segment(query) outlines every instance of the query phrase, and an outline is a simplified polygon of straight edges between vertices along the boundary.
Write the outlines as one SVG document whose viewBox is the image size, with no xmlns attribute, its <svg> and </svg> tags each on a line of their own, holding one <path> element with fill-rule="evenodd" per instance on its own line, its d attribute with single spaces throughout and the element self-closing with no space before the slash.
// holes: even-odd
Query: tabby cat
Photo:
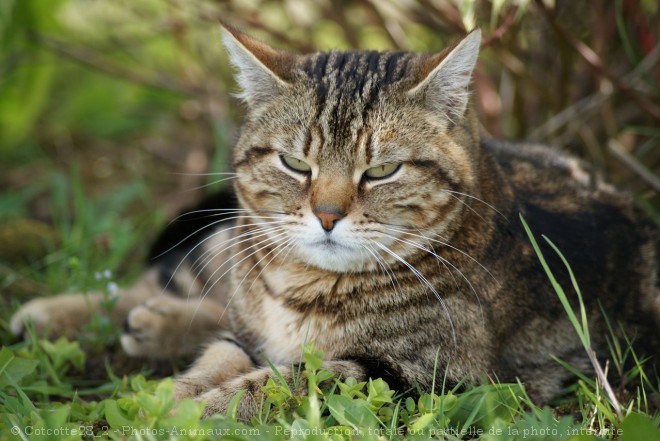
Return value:
<svg viewBox="0 0 660 441">
<path fill-rule="evenodd" d="M 112 315 L 117 323 L 127 322 L 121 344 L 129 355 L 165 358 L 190 354 L 205 345 L 201 357 L 175 381 L 177 396 L 205 400 L 207 415 L 224 411 L 237 390 L 247 389 L 237 412 L 246 419 L 263 399 L 261 388 L 272 374 L 268 359 L 291 384 L 304 342 L 311 341 L 326 354 L 325 367 L 344 377 L 382 377 L 400 391 L 432 388 L 434 367 L 447 378 L 447 387 L 460 382 L 476 383 L 489 376 L 503 382 L 522 380 L 534 399 L 543 402 L 557 393 L 568 374 L 550 358 L 554 355 L 579 368 L 589 367 L 586 355 L 520 224 L 520 212 L 537 234 L 547 234 L 567 256 L 585 296 L 596 353 L 606 355 L 603 310 L 611 320 L 627 323 L 626 331 L 657 357 L 660 296 L 658 277 L 659 229 L 644 217 L 628 198 L 603 182 L 580 161 L 549 148 L 483 139 L 469 97 L 470 80 L 480 46 L 480 32 L 476 29 L 456 45 L 438 54 L 341 50 L 299 56 L 273 48 L 226 26 L 222 33 L 248 110 L 234 153 L 236 209 L 211 206 L 197 212 L 208 224 L 174 240 L 173 245 L 134 286 L 120 293 Z M 16 335 L 24 332 L 24 320 L 33 320 L 37 329 L 73 336 L 99 306 L 102 295 L 68 295 L 32 300 L 15 314 L 11 326 Z M 564 286 L 571 286 L 562 262 L 546 247 L 549 263 Z"/>
</svg>

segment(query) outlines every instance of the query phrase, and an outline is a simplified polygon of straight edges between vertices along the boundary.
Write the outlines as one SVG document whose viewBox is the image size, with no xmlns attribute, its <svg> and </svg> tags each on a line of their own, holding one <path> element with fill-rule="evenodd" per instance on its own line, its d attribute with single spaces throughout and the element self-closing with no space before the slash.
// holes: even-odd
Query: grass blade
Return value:
<svg viewBox="0 0 660 441">
<path fill-rule="evenodd" d="M 623 417 L 620 404 L 592 348 L 588 328 L 588 321 L 586 315 L 586 311 L 579 287 L 569 263 L 560 251 L 547 237 L 543 236 L 546 241 L 558 255 L 568 270 L 572 284 L 577 294 L 581 317 L 581 325 L 578 320 L 563 289 L 557 281 L 549 267 L 532 232 L 521 213 L 519 215 L 520 219 L 532 245 L 553 287 L 584 347 L 590 361 L 615 411 L 619 421 L 621 421 Z"/>
</svg>

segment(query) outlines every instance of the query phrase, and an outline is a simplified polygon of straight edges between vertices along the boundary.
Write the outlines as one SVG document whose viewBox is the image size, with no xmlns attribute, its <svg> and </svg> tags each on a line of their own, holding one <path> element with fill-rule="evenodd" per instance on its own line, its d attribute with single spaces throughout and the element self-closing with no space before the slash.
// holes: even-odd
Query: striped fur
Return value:
<svg viewBox="0 0 660 441">
<path fill-rule="evenodd" d="M 275 50 L 232 29 L 225 29 L 224 36 L 249 111 L 234 151 L 236 210 L 211 212 L 219 222 L 194 234 L 164 257 L 141 283 L 121 296 L 116 315 L 129 321 L 122 343 L 131 354 L 160 357 L 190 353 L 213 332 L 223 332 L 177 383 L 177 394 L 206 400 L 209 413 L 222 412 L 237 389 L 248 389 L 238 414 L 247 419 L 262 397 L 260 388 L 272 374 L 265 361 L 273 362 L 291 385 L 303 342 L 312 341 L 327 354 L 327 367 L 346 377 L 383 377 L 400 390 L 432 387 L 435 359 L 450 384 L 478 382 L 490 375 L 504 381 L 522 380 L 534 398 L 544 401 L 556 394 L 567 375 L 551 359 L 551 354 L 586 369 L 587 359 L 517 219 L 521 212 L 536 233 L 548 235 L 566 255 L 585 294 L 597 354 L 605 356 L 605 330 L 599 302 L 612 321 L 622 321 L 651 353 L 657 351 L 660 296 L 657 274 L 658 231 L 626 197 L 598 179 L 582 162 L 544 147 L 480 140 L 476 118 L 468 102 L 468 86 L 480 37 L 476 31 L 453 48 L 436 55 L 396 52 L 330 52 L 299 56 Z M 43 325 L 59 311 L 47 311 L 49 298 L 28 303 L 15 317 L 13 330 L 21 333 L 21 319 L 31 317 Z M 383 179 L 369 179 L 365 171 L 383 164 L 401 164 L 395 173 Z M 570 286 L 562 264 L 547 246 L 543 247 L 561 284 Z M 285 156 L 304 161 L 312 171 L 303 174 L 286 165 Z M 155 279 L 166 289 L 165 294 L 152 287 Z M 75 324 L 63 326 L 62 333 L 75 329 Z M 79 323 L 89 317 L 79 312 Z"/>
</svg>

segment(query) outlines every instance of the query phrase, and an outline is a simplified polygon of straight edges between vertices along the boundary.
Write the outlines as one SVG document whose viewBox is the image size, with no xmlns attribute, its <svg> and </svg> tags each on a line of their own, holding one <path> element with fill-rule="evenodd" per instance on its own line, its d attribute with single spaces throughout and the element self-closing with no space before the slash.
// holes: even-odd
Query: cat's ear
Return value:
<svg viewBox="0 0 660 441">
<path fill-rule="evenodd" d="M 237 68 L 236 80 L 241 89 L 238 96 L 250 106 L 256 106 L 273 98 L 285 88 L 289 87 L 288 79 L 295 63 L 295 55 L 275 49 L 229 26 L 222 24 L 222 40 L 228 52 L 231 63 Z"/>
<path fill-rule="evenodd" d="M 463 116 L 469 100 L 469 86 L 480 48 L 481 34 L 480 29 L 475 29 L 469 34 L 452 49 L 430 57 L 422 68 L 419 81 L 408 93 L 410 97 L 420 97 L 425 100 L 426 105 L 435 111 L 441 112 L 453 122 Z"/>
</svg>

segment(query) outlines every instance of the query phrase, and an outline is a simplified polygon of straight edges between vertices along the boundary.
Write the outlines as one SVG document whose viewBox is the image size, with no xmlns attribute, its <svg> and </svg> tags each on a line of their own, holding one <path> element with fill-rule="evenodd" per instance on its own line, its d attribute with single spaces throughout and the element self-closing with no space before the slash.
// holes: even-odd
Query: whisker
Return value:
<svg viewBox="0 0 660 441">
<path fill-rule="evenodd" d="M 215 208 L 213 209 L 209 209 L 195 210 L 187 212 L 180 214 L 173 219 L 169 222 L 170 224 L 186 216 L 194 214 L 209 213 L 213 213 L 213 215 L 209 215 L 209 217 L 214 216 L 220 216 L 229 214 L 248 213 L 255 213 L 253 216 L 262 216 L 256 213 L 263 212 L 267 214 L 274 214 L 285 215 L 289 213 L 284 212 L 269 210 L 258 210 L 235 208 L 230 208 L 226 209 L 220 208 Z"/>
<path fill-rule="evenodd" d="M 491 273 L 489 269 L 482 264 L 468 253 L 454 246 L 447 241 L 442 241 L 430 238 L 426 236 L 412 233 L 406 229 L 394 228 L 388 227 L 389 230 L 398 232 L 422 238 L 428 241 L 434 242 L 452 249 L 460 253 L 468 258 L 478 265 L 501 287 L 501 284 L 497 278 Z M 443 237 L 436 233 L 430 233 L 437 236 L 442 238 Z"/>
<path fill-rule="evenodd" d="M 454 325 L 448 308 L 445 302 L 440 295 L 428 280 L 412 265 L 404 259 L 384 245 L 376 241 L 371 241 L 377 246 L 403 264 L 423 283 L 426 285 L 440 303 L 445 311 L 451 328 L 454 345 L 456 348 L 457 342 Z"/>
<path fill-rule="evenodd" d="M 201 266 L 201 268 L 197 275 L 199 276 L 208 263 L 220 254 L 236 246 L 249 240 L 283 230 L 283 226 L 276 226 L 268 228 L 257 227 L 243 233 L 230 239 L 214 245 L 208 249 L 197 258 L 191 267 L 191 272 Z M 245 238 L 237 242 L 218 251 L 218 248 L 222 247 L 226 244 L 242 238 Z"/>
<path fill-rule="evenodd" d="M 221 321 L 231 302 L 235 296 L 238 292 L 241 286 L 245 280 L 254 268 L 263 260 L 279 248 L 284 247 L 274 255 L 271 258 L 256 276 L 250 285 L 244 293 L 249 293 L 253 286 L 260 277 L 263 272 L 274 259 L 291 245 L 292 245 L 294 238 L 288 238 L 283 242 L 279 244 L 260 259 L 250 268 L 232 294 L 227 302 L 226 308 L 221 315 L 219 319 L 219 323 Z"/>
<path fill-rule="evenodd" d="M 445 189 L 440 190 L 447 193 L 453 193 L 457 194 L 476 200 L 480 202 L 488 207 L 493 210 L 501 216 L 508 222 L 509 222 L 508 218 L 505 215 L 492 205 L 475 196 L 465 193 L 457 191 Z"/>
<path fill-rule="evenodd" d="M 215 237 L 228 231 L 236 228 L 240 228 L 242 226 L 234 226 L 217 231 L 206 237 L 189 250 L 179 262 L 176 267 L 172 272 L 167 282 L 163 288 L 163 292 L 167 289 L 181 266 L 196 249 L 209 240 Z M 261 223 L 264 224 L 277 224 L 280 222 L 269 222 L 267 223 Z M 198 280 L 197 279 L 201 273 L 201 270 L 196 276 L 194 280 Z M 237 239 L 233 237 L 225 242 L 224 243 Z M 199 258 L 192 264 L 195 265 Z M 194 271 L 194 268 L 191 268 L 191 271 Z M 160 254 L 158 257 L 165 253 Z"/>
<path fill-rule="evenodd" d="M 471 206 L 461 199 L 453 194 L 449 192 L 447 192 L 449 196 L 455 199 L 461 203 L 476 215 L 482 220 L 482 221 L 487 222 L 484 217 L 475 210 Z"/>
<path fill-rule="evenodd" d="M 461 270 L 454 265 L 448 260 L 438 255 L 432 251 L 415 242 L 393 236 L 386 233 L 382 233 L 385 235 L 393 239 L 412 246 L 416 248 L 424 251 L 432 255 L 443 262 L 450 266 L 459 273 L 468 285 L 473 293 L 479 305 L 481 316 L 482 316 L 482 322 L 484 318 L 483 309 L 479 295 L 473 285 L 470 281 L 464 274 Z"/>
<path fill-rule="evenodd" d="M 375 250 L 371 249 L 366 242 L 362 242 L 362 244 L 369 253 L 373 256 L 377 263 L 379 267 L 384 274 L 387 275 L 394 290 L 396 292 L 401 296 L 401 291 L 397 290 L 397 286 L 401 288 L 395 273 L 391 269 L 391 268 L 384 259 L 377 254 Z M 394 284 L 396 280 L 396 285 Z"/>
<path fill-rule="evenodd" d="M 260 227 L 255 228 L 247 232 L 232 238 L 217 245 L 206 251 L 195 262 L 195 269 L 200 268 L 195 275 L 194 281 L 200 278 L 201 275 L 208 265 L 216 258 L 226 251 L 239 245 L 247 241 L 252 240 L 258 237 L 267 236 L 273 232 L 281 231 L 284 229 L 280 226 L 267 228 L 267 229 Z M 205 286 L 213 275 L 229 262 L 231 261 L 232 257 L 237 256 L 241 254 L 251 247 L 246 248 L 248 249 L 241 250 L 229 257 L 221 264 L 217 268 L 209 277 L 206 282 Z M 228 243 L 241 239 L 243 237 L 247 237 L 246 238 L 230 245 L 226 246 L 219 250 L 216 249 Z M 190 286 L 188 295 L 190 296 L 192 285 Z M 252 232 L 259 233 L 257 234 L 246 234 Z M 196 263 L 203 259 L 201 263 Z M 259 244 L 268 239 L 266 238 Z"/>
<path fill-rule="evenodd" d="M 208 176 L 229 175 L 234 175 L 238 177 L 239 173 L 231 172 L 218 172 L 198 173 L 176 172 L 171 172 L 170 174 L 174 175 L 193 176 Z"/>
<path fill-rule="evenodd" d="M 179 194 L 187 193 L 190 192 L 198 190 L 218 184 L 226 181 L 238 178 L 238 176 L 230 176 L 201 185 L 180 191 Z"/>
<path fill-rule="evenodd" d="M 213 272 L 201 290 L 202 299 L 206 297 L 219 281 L 230 271 L 238 265 L 253 255 L 274 243 L 276 238 L 288 234 L 285 230 L 284 232 L 276 234 L 275 236 L 265 239 L 254 244 L 249 247 L 242 250 L 231 258 L 235 257 L 265 242 L 269 242 L 266 245 L 262 246 L 235 263 L 222 274 L 209 286 L 208 285 L 209 281 L 215 276 L 215 274 L 232 258 L 228 259 Z"/>
<path fill-rule="evenodd" d="M 191 233 L 184 238 L 168 249 L 157 255 L 153 258 L 154 260 L 166 254 L 176 248 L 187 240 L 204 230 L 213 226 L 230 220 L 241 219 L 253 219 L 251 218 L 266 219 L 268 218 L 273 219 L 282 219 L 279 217 L 273 217 L 251 216 L 247 216 L 243 215 L 241 216 L 233 216 L 228 218 L 224 218 L 210 223 L 202 227 Z M 283 222 L 280 220 L 276 222 Z"/>
<path fill-rule="evenodd" d="M 294 237 L 292 237 L 293 241 L 291 243 L 292 246 L 290 247 L 289 248 L 287 252 L 283 257 L 280 262 L 280 264 L 277 269 L 281 269 L 282 265 L 286 260 L 287 259 L 289 254 L 295 247 L 298 243 L 298 239 Z"/>
<path fill-rule="evenodd" d="M 453 273 L 449 268 L 445 261 L 446 259 L 435 259 L 438 263 L 438 268 L 440 264 L 441 264 L 451 277 L 457 289 L 460 289 L 460 286 L 456 278 Z M 428 247 L 433 253 L 437 253 L 430 239 L 425 236 L 421 235 L 419 237 L 425 240 Z M 403 231 L 404 234 L 409 234 L 414 235 L 414 234 Z M 421 233 L 419 229 L 416 230 Z"/>
</svg>

